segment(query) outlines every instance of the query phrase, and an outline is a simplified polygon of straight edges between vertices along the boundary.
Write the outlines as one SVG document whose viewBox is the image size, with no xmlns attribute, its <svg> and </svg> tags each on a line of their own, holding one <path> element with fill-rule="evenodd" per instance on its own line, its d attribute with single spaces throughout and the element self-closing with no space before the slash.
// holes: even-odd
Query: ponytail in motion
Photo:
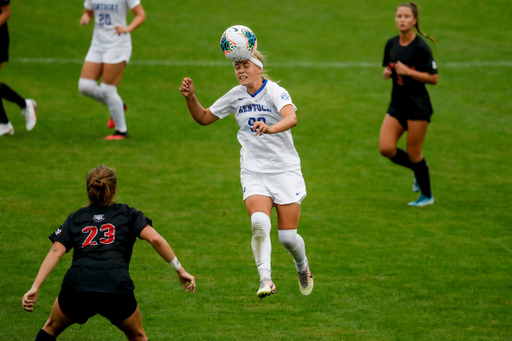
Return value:
<svg viewBox="0 0 512 341">
<path fill-rule="evenodd" d="M 117 187 L 117 179 L 114 171 L 104 165 L 100 165 L 92 170 L 86 175 L 86 185 L 88 197 L 91 205 L 95 204 L 99 206 L 109 206 L 113 205 Z"/>
<path fill-rule="evenodd" d="M 416 3 L 412 2 L 408 2 L 410 3 L 405 3 L 398 6 L 397 9 L 401 7 L 406 7 L 411 9 L 415 18 L 417 19 L 415 26 L 416 29 L 419 34 L 431 40 L 436 44 L 437 44 L 437 42 L 434 38 L 429 36 L 420 30 L 419 25 L 418 11 L 418 7 Z"/>
</svg>

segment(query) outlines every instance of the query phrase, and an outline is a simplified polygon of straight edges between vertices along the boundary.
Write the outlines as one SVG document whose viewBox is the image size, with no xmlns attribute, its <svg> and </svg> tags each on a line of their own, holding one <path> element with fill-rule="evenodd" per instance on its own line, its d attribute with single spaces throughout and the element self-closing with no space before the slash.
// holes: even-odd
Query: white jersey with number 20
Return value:
<svg viewBox="0 0 512 341">
<path fill-rule="evenodd" d="M 233 113 L 240 128 L 237 134 L 238 141 L 241 145 L 241 168 L 260 173 L 273 173 L 294 170 L 300 170 L 300 158 L 294 146 L 291 130 L 275 134 L 265 134 L 261 136 L 256 136 L 252 125 L 257 121 L 264 121 L 269 127 L 282 119 L 280 112 L 284 106 L 291 105 L 297 110 L 286 90 L 270 80 L 265 80 L 261 89 L 254 95 L 249 94 L 244 86 L 238 85 L 220 98 L 209 108 L 213 114 L 221 119 Z"/>
<path fill-rule="evenodd" d="M 116 33 L 115 26 L 127 27 L 126 17 L 128 9 L 132 9 L 141 3 L 140 0 L 85 0 L 84 5 L 86 9 L 94 11 L 95 19 L 95 24 L 92 42 L 92 46 L 100 50 L 107 50 L 112 48 L 127 49 L 131 49 L 132 47 L 130 34 L 126 33 L 119 35 Z"/>
</svg>

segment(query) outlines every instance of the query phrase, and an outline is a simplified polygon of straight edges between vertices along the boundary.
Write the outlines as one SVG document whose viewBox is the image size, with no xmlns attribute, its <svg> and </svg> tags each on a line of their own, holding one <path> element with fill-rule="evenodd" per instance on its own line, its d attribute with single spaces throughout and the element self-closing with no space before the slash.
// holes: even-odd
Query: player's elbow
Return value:
<svg viewBox="0 0 512 341">
<path fill-rule="evenodd" d="M 217 117 L 211 113 L 209 109 L 203 109 L 205 110 L 201 111 L 199 115 L 194 115 L 194 120 L 195 118 L 196 122 L 203 126 L 206 126 L 211 124 L 217 120 L 219 118 Z"/>
<path fill-rule="evenodd" d="M 297 122 L 298 124 L 296 116 L 295 116 L 291 118 L 290 123 L 290 129 L 297 126 Z"/>
<path fill-rule="evenodd" d="M 439 79 L 438 74 L 437 74 L 433 75 L 433 76 L 431 80 L 431 83 L 429 84 L 435 85 L 437 84 Z"/>
<path fill-rule="evenodd" d="M 145 22 L 147 17 L 146 16 L 145 12 L 143 10 L 141 14 L 139 14 L 139 19 L 141 24 Z"/>
<path fill-rule="evenodd" d="M 209 123 L 206 119 L 202 118 L 203 119 L 196 119 L 196 122 L 203 126 L 206 126 L 212 123 L 210 121 Z"/>
<path fill-rule="evenodd" d="M 61 259 L 63 255 L 64 255 L 66 251 L 66 247 L 62 244 L 59 242 L 55 242 L 50 250 L 50 253 L 57 257 L 57 259 Z"/>
<path fill-rule="evenodd" d="M 165 238 L 161 237 L 158 233 L 153 233 L 146 237 L 146 239 L 149 243 L 153 245 L 154 244 L 161 244 L 163 239 Z"/>
<path fill-rule="evenodd" d="M 144 10 L 141 4 L 139 2 L 139 5 L 138 5 L 132 9 L 132 10 L 135 15 L 135 19 L 137 20 L 138 24 L 139 25 L 143 23 L 146 19 L 146 15 Z"/>
<path fill-rule="evenodd" d="M 167 244 L 167 243 L 164 238 L 159 235 L 156 235 L 149 238 L 148 241 L 152 246 L 154 249 L 158 249 L 163 247 L 163 246 Z"/>
</svg>

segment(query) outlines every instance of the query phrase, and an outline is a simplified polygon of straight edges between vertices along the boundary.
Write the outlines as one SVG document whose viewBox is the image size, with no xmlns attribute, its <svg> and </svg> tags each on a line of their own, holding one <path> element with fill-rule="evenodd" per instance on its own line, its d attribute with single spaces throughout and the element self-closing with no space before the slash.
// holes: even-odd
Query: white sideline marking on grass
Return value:
<svg viewBox="0 0 512 341">
<path fill-rule="evenodd" d="M 268 67 L 288 67 L 311 68 L 381 68 L 380 63 L 366 62 L 326 62 L 322 63 L 304 62 L 278 62 L 274 63 L 270 62 Z M 223 66 L 230 67 L 233 65 L 228 61 L 185 61 L 163 60 L 132 60 L 129 64 L 136 65 L 165 66 L 197 66 L 202 67 Z M 468 61 L 466 62 L 454 62 L 438 63 L 441 67 L 458 68 L 462 68 L 483 67 L 487 66 L 496 67 L 512 67 L 512 61 Z M 13 61 L 24 63 L 55 64 L 83 64 L 84 59 L 69 59 L 47 58 L 18 58 Z"/>
</svg>

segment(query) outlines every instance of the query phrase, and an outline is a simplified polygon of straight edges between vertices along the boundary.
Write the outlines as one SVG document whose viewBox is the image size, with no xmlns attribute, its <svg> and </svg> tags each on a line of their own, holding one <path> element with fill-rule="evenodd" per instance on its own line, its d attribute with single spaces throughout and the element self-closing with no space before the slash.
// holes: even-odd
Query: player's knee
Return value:
<svg viewBox="0 0 512 341">
<path fill-rule="evenodd" d="M 57 323 L 50 317 L 47 321 L 44 326 L 41 330 L 43 330 L 50 335 L 51 335 L 56 338 L 57 337 L 67 328 L 67 325 L 60 325 Z"/>
<path fill-rule="evenodd" d="M 297 230 L 279 230 L 278 233 L 279 240 L 284 247 L 287 248 L 294 246 L 296 242 L 297 234 Z"/>
<path fill-rule="evenodd" d="M 112 85 L 103 83 L 101 83 L 100 88 L 108 104 L 109 103 L 113 102 L 114 103 L 120 102 L 122 103 L 121 97 L 118 94 L 117 90 L 117 86 Z"/>
<path fill-rule="evenodd" d="M 144 341 L 148 340 L 143 329 L 139 330 L 127 331 L 124 332 L 128 340 L 133 341 L 140 341 L 144 340 Z"/>
<path fill-rule="evenodd" d="M 252 233 L 255 236 L 265 236 L 269 235 L 270 231 L 271 225 L 270 217 L 266 214 L 262 212 L 256 212 L 251 215 L 251 219 Z"/>
<path fill-rule="evenodd" d="M 411 162 L 414 163 L 420 162 L 423 158 L 421 151 L 422 150 L 420 150 L 413 148 L 407 148 L 407 153 Z"/>
<path fill-rule="evenodd" d="M 396 153 L 396 148 L 394 147 L 382 145 L 379 146 L 379 151 L 381 155 L 387 158 L 392 158 Z"/>
<path fill-rule="evenodd" d="M 95 81 L 93 80 L 81 78 L 79 80 L 78 88 L 80 93 L 87 96 L 91 96 L 94 94 L 94 90 L 97 85 Z"/>
<path fill-rule="evenodd" d="M 41 329 L 36 336 L 36 337 L 35 341 L 55 341 L 56 339 L 56 337 L 50 334 L 46 331 L 43 329 Z"/>
</svg>

